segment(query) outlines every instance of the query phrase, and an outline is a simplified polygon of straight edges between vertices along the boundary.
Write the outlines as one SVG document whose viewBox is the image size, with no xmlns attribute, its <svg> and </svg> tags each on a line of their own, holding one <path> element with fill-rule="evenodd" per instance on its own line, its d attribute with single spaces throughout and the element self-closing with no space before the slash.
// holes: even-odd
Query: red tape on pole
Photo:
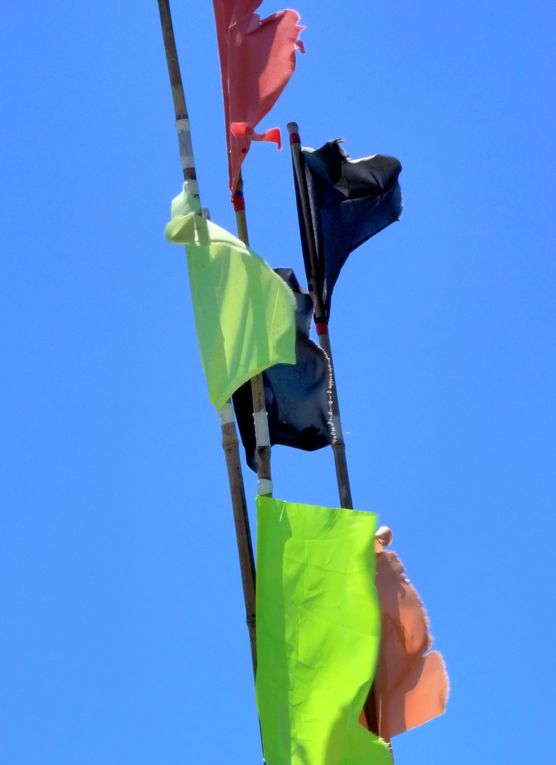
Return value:
<svg viewBox="0 0 556 765">
<path fill-rule="evenodd" d="M 321 336 L 322 335 L 327 335 L 328 333 L 328 327 L 327 323 L 317 321 L 315 324 L 316 328 L 317 335 Z"/>
<path fill-rule="evenodd" d="M 233 207 L 236 212 L 245 210 L 245 202 L 243 192 L 239 191 L 236 191 L 233 198 Z"/>
</svg>

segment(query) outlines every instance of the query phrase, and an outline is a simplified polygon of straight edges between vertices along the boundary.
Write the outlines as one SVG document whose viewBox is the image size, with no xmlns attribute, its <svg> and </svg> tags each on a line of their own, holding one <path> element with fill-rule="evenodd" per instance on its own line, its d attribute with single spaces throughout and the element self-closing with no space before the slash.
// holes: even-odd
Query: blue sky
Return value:
<svg viewBox="0 0 556 765">
<path fill-rule="evenodd" d="M 195 338 L 183 251 L 163 240 L 170 202 L 182 186 L 169 88 L 156 3 L 33 3 L 24 0 L 5 6 L 1 34 L 0 212 L 3 235 L 1 322 L 2 376 L 0 575 L 1 754 L 10 765 L 68 765 L 260 762 L 260 748 L 233 526 L 217 418 L 209 402 Z M 550 756 L 554 674 L 553 553 L 555 498 L 555 260 L 554 7 L 547 2 L 391 3 L 299 1 L 307 53 L 299 58 L 295 76 L 262 128 L 297 120 L 306 146 L 342 136 L 352 157 L 384 152 L 401 158 L 403 218 L 352 255 L 335 290 L 331 329 L 355 506 L 374 511 L 394 530 L 395 546 L 427 605 L 436 641 L 448 664 L 452 689 L 447 716 L 393 741 L 397 764 L 523 763 Z M 172 3 L 203 203 L 217 223 L 234 229 L 228 197 L 223 114 L 211 3 Z M 251 243 L 272 265 L 302 268 L 288 152 L 254 144 L 243 169 Z M 278 447 L 273 452 L 274 491 L 279 498 L 336 506 L 337 500 L 331 453 L 304 454 Z M 245 470 L 247 495 L 254 499 L 255 477 Z M 266 1 L 262 13 L 283 7 Z"/>
</svg>

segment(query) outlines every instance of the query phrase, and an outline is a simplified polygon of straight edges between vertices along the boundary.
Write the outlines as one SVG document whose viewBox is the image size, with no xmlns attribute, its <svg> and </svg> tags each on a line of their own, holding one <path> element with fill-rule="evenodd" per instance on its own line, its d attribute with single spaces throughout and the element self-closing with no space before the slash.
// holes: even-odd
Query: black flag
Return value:
<svg viewBox="0 0 556 765">
<path fill-rule="evenodd" d="M 263 378 L 271 444 L 280 444 L 305 450 L 312 451 L 332 444 L 332 438 L 329 421 L 329 405 L 331 376 L 328 358 L 322 349 L 309 339 L 309 333 L 313 304 L 311 297 L 301 289 L 293 271 L 289 269 L 275 269 L 294 292 L 297 304 L 296 315 L 296 365 L 278 364 L 264 371 Z M 253 407 L 250 383 L 246 383 L 233 394 L 233 403 L 248 466 L 256 471 L 255 454 L 255 436 L 253 420 Z"/>
<path fill-rule="evenodd" d="M 304 164 L 319 272 L 313 276 L 302 219 L 298 188 L 296 182 L 296 192 L 305 265 L 308 281 L 321 290 L 321 299 L 325 315 L 316 319 L 328 322 L 332 292 L 341 269 L 350 253 L 360 245 L 399 218 L 402 210 L 401 192 L 398 182 L 401 166 L 400 162 L 393 157 L 378 155 L 352 161 L 341 147 L 340 140 L 328 142 L 318 150 L 303 148 L 301 152 Z"/>
</svg>

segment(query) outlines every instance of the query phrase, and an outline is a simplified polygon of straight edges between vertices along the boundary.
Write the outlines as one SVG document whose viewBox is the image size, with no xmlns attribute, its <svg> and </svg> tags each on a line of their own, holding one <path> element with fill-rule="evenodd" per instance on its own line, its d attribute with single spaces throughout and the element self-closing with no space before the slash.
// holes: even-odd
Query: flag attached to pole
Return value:
<svg viewBox="0 0 556 765">
<path fill-rule="evenodd" d="M 282 10 L 262 20 L 255 12 L 263 0 L 213 0 L 222 76 L 228 154 L 230 186 L 233 198 L 237 187 L 242 162 L 249 149 L 252 140 L 274 141 L 280 146 L 280 130 L 275 128 L 261 133 L 255 132 L 256 126 L 271 109 L 289 80 L 295 68 L 295 52 L 304 48 L 298 38 L 303 27 L 298 24 L 300 17 L 295 10 Z"/>
<path fill-rule="evenodd" d="M 263 378 L 271 444 L 280 444 L 308 451 L 319 449 L 332 443 L 330 420 L 330 395 L 331 373 L 329 360 L 324 351 L 309 338 L 313 302 L 309 294 L 302 290 L 292 269 L 275 269 L 293 291 L 296 299 L 296 365 L 277 364 L 263 372 Z M 240 433 L 249 467 L 256 470 L 252 395 L 250 385 L 246 383 L 234 393 L 233 402 Z"/>
<path fill-rule="evenodd" d="M 442 655 L 437 650 L 430 650 L 432 642 L 427 614 L 415 587 L 407 578 L 403 565 L 395 552 L 385 549 L 378 532 L 376 546 L 376 584 L 381 611 L 382 635 L 378 665 L 373 688 L 378 730 L 381 736 L 388 740 L 394 736 L 421 725 L 444 713 L 449 690 L 449 681 Z"/>
<path fill-rule="evenodd" d="M 265 262 L 233 235 L 198 214 L 198 204 L 185 183 L 183 192 L 172 201 L 172 218 L 165 232 L 170 241 L 186 245 L 190 286 L 200 351 L 212 403 L 220 410 L 236 389 L 263 370 L 275 364 L 295 364 L 295 299 L 289 287 Z"/>
<path fill-rule="evenodd" d="M 374 584 L 375 562 L 373 544 L 376 516 L 365 512 L 296 504 L 259 496 L 257 500 L 258 514 L 256 621 L 257 653 L 256 694 L 261 726 L 265 761 L 274 765 L 341 765 L 391 765 L 391 755 L 385 742 L 363 728 L 358 719 L 373 678 L 379 648 L 380 626 L 379 608 Z"/>
<path fill-rule="evenodd" d="M 321 301 L 326 315 L 317 319 L 328 322 L 332 292 L 342 267 L 352 251 L 400 217 L 402 209 L 401 193 L 398 180 L 401 169 L 401 163 L 393 157 L 377 155 L 352 161 L 341 147 L 340 140 L 328 142 L 318 150 L 303 148 L 301 152 L 304 166 L 319 270 L 318 274 L 313 275 L 304 227 L 300 225 L 306 272 L 309 282 L 321 292 Z M 299 216 L 302 221 L 299 193 L 296 182 Z"/>
</svg>

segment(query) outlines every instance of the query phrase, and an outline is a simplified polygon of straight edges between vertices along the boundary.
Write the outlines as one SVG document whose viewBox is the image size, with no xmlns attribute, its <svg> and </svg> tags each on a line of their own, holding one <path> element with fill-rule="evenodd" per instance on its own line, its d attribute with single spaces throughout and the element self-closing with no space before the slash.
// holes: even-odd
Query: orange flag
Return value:
<svg viewBox="0 0 556 765">
<path fill-rule="evenodd" d="M 376 552 L 376 584 L 381 610 L 381 644 L 377 670 L 372 691 L 374 695 L 374 708 L 379 735 L 387 741 L 393 736 L 421 725 L 444 712 L 449 690 L 449 682 L 442 656 L 438 651 L 429 651 L 432 643 L 427 615 L 417 592 L 406 576 L 404 568 L 396 553 L 384 549 L 392 537 L 390 530 L 383 526 L 377 533 L 375 548 Z"/>
<path fill-rule="evenodd" d="M 294 10 L 280 11 L 262 20 L 255 11 L 261 4 L 262 0 L 213 0 L 221 66 L 225 113 L 229 168 L 230 188 L 233 197 L 236 191 L 242 162 L 249 149 L 252 140 L 274 141 L 280 146 L 280 131 L 276 128 L 260 133 L 254 132 L 258 122 L 269 112 L 289 80 L 295 68 L 295 52 L 304 49 L 298 38 L 302 28 L 298 23 L 301 16 Z"/>
</svg>

